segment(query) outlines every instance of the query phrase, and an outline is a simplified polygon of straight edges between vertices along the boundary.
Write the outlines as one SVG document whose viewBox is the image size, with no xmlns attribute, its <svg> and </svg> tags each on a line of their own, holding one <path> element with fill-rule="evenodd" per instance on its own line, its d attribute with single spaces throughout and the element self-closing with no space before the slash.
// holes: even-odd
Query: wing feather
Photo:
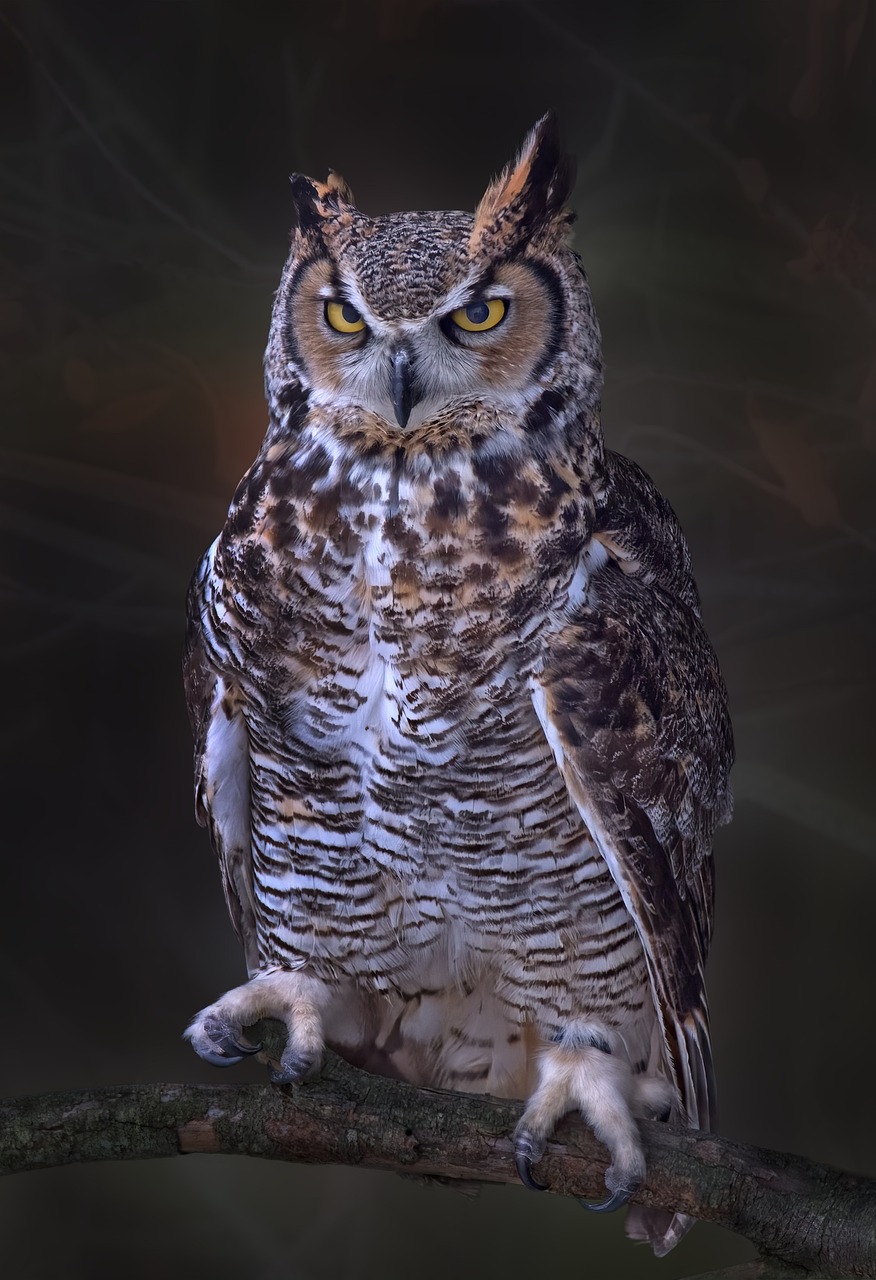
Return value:
<svg viewBox="0 0 876 1280">
<path fill-rule="evenodd" d="M 249 742 L 243 708 L 243 696 L 238 687 L 223 680 L 209 661 L 204 623 L 204 588 L 212 561 L 208 551 L 195 574 L 187 596 L 188 619 L 184 660 L 184 680 L 187 704 L 195 743 L 195 806 L 198 823 L 207 826 L 220 866 L 224 893 L 233 927 L 242 945 L 250 974 L 259 966 L 251 851 Z"/>
</svg>

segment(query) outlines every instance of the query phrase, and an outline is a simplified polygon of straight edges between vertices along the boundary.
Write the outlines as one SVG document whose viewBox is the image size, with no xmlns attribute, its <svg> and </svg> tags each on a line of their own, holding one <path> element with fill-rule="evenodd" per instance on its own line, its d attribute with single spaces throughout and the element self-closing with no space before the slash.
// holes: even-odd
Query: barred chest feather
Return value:
<svg viewBox="0 0 876 1280">
<path fill-rule="evenodd" d="M 593 504 L 570 469 L 496 456 L 357 460 L 314 440 L 295 452 L 270 445 L 243 483 L 215 554 L 207 589 L 208 629 L 229 689 L 236 682 L 245 690 L 251 762 L 255 885 L 262 911 L 263 951 L 288 964 L 305 955 L 330 970 L 388 990 L 421 969 L 424 954 L 444 956 L 440 980 L 465 979 L 499 958 L 505 985 L 531 989 L 533 962 L 552 966 L 558 1008 L 565 1003 L 556 967 L 581 965 L 581 937 L 601 932 L 587 905 L 605 919 L 624 909 L 574 807 L 536 714 L 531 688 L 545 627 L 558 627 L 585 595 L 591 566 L 584 551 Z"/>
</svg>

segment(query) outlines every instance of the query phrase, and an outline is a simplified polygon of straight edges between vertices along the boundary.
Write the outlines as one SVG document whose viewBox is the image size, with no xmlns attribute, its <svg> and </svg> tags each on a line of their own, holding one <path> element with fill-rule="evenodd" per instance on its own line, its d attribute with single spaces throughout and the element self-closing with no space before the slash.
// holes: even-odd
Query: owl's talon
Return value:
<svg viewBox="0 0 876 1280">
<path fill-rule="evenodd" d="M 238 1064 L 245 1058 L 261 1051 L 262 1045 L 251 1045 L 240 1040 L 233 1022 L 213 1014 L 197 1018 L 186 1034 L 199 1056 L 211 1065 L 224 1068 Z"/>
<path fill-rule="evenodd" d="M 548 1190 L 548 1185 L 540 1182 L 532 1175 L 533 1161 L 531 1155 L 518 1152 L 515 1156 L 515 1165 L 517 1173 L 524 1186 L 533 1191 L 543 1192 Z"/>
<path fill-rule="evenodd" d="M 262 1051 L 262 1044 L 253 1045 L 244 1045 L 233 1039 L 229 1038 L 227 1042 L 224 1041 L 220 1047 L 225 1052 L 230 1050 L 242 1056 L 251 1056 L 257 1054 Z"/>
<path fill-rule="evenodd" d="M 216 1018 L 205 1018 L 202 1029 L 208 1041 L 212 1052 L 208 1061 L 213 1061 L 215 1065 L 230 1065 L 261 1051 L 261 1045 L 254 1046 L 242 1043 L 238 1040 L 228 1025 Z M 200 1056 L 206 1057 L 205 1053 Z"/>
<path fill-rule="evenodd" d="M 245 1057 L 255 1055 L 261 1051 L 262 1046 L 258 1044 L 254 1046 L 241 1043 L 231 1035 L 227 1035 L 213 1042 L 219 1055 L 224 1055 L 237 1061 L 241 1060 Z"/>
<path fill-rule="evenodd" d="M 227 1067 L 235 1065 L 243 1060 L 243 1056 L 231 1056 L 221 1050 L 214 1051 L 208 1050 L 197 1050 L 199 1056 L 204 1061 L 211 1065 L 219 1067 Z"/>
<path fill-rule="evenodd" d="M 579 1199 L 581 1206 L 590 1211 L 598 1213 L 605 1213 L 612 1212 L 626 1204 L 636 1189 L 635 1187 L 629 1188 L 619 1187 L 605 1200 L 596 1204 L 587 1202 Z"/>
<path fill-rule="evenodd" d="M 519 1129 L 515 1136 L 515 1167 L 518 1175 L 524 1186 L 533 1191 L 542 1192 L 548 1190 L 547 1184 L 543 1184 L 536 1179 L 533 1174 L 533 1166 L 538 1163 L 544 1153 L 545 1141 L 540 1141 L 527 1129 Z"/>
</svg>

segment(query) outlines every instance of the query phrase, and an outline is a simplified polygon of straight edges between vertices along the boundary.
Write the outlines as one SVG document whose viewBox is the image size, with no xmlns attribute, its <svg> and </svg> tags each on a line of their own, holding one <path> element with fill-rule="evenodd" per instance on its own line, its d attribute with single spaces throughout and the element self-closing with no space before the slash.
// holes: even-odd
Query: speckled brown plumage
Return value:
<svg viewBox="0 0 876 1280">
<path fill-rule="evenodd" d="M 187 1033 L 205 1059 L 230 1064 L 247 1051 L 241 1030 L 263 1012 L 285 1019 L 290 1035 L 280 1077 L 301 1078 L 328 1042 L 356 1063 L 419 1082 L 527 1097 L 515 1149 L 526 1181 L 559 1114 L 578 1105 L 611 1150 L 608 1206 L 624 1202 L 644 1172 L 635 1115 L 671 1112 L 707 1128 L 714 1107 L 703 971 L 712 921 L 712 833 L 729 815 L 730 732 L 722 681 L 702 626 L 687 548 L 671 509 L 637 465 L 604 449 L 599 419 L 600 341 L 586 277 L 567 243 L 569 174 L 549 117 L 531 133 L 518 160 L 490 186 L 475 215 L 424 213 L 367 219 L 336 174 L 324 184 L 294 179 L 299 224 L 277 296 L 265 365 L 271 424 L 259 455 L 237 490 L 223 531 L 203 559 L 190 590 L 186 682 L 195 735 L 198 809 L 218 852 L 230 914 L 245 951 L 251 980 L 200 1012 Z M 665 1253 L 689 1220 L 633 1209 L 627 1228 Z M 480 333 L 454 318 L 486 315 L 490 298 L 501 302 L 501 319 Z M 328 322 L 333 299 L 354 318 L 347 333 Z"/>
</svg>

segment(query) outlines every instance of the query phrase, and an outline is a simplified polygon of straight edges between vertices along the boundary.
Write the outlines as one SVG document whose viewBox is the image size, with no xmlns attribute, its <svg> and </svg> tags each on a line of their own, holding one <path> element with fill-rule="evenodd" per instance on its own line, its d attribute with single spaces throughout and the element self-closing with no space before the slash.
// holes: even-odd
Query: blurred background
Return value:
<svg viewBox="0 0 876 1280">
<path fill-rule="evenodd" d="M 4 1095 L 129 1081 L 223 1081 L 179 1040 L 190 1014 L 244 976 L 207 837 L 193 822 L 190 741 L 179 672 L 186 585 L 265 429 L 260 360 L 292 215 L 287 174 L 341 169 L 366 213 L 406 208 L 470 208 L 546 107 L 558 110 L 568 146 L 578 157 L 576 243 L 591 276 L 606 348 L 605 430 L 609 445 L 638 459 L 677 508 L 692 547 L 707 622 L 729 685 L 738 743 L 736 822 L 718 836 L 718 925 L 709 975 L 723 1134 L 876 1174 L 873 989 L 876 984 L 876 818 L 873 801 L 876 376 L 876 5 L 867 0 L 700 0 L 530 4 L 480 0 L 339 0 L 319 4 L 180 0 L 28 0 L 0 5 L 0 590 L 3 600 L 4 892 L 0 901 Z M 487 1188 L 477 1200 L 381 1174 L 196 1156 L 177 1161 L 67 1168 L 5 1179 L 0 1186 L 0 1262 L 22 1280 L 67 1277 L 301 1278 L 576 1274 L 680 1278 L 750 1257 L 746 1241 L 703 1225 L 662 1263 L 624 1238 L 620 1214 L 603 1221 L 558 1198 Z M 250 1063 L 235 1078 L 262 1078 Z"/>
</svg>

